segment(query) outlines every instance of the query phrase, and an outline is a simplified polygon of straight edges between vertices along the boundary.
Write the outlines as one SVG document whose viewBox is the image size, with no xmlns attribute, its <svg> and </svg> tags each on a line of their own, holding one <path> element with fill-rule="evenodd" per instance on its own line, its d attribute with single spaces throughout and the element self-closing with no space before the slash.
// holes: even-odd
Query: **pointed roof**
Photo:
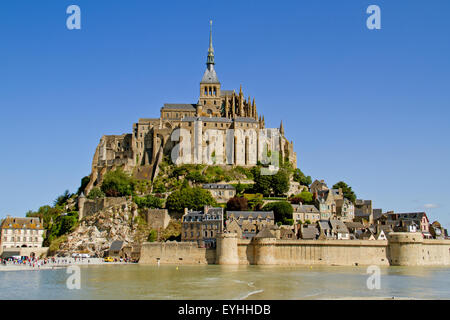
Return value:
<svg viewBox="0 0 450 320">
<path fill-rule="evenodd" d="M 268 228 L 265 228 L 261 230 L 255 237 L 256 238 L 276 238 Z"/>
<path fill-rule="evenodd" d="M 206 69 L 201 81 L 201 83 L 220 84 L 216 73 L 214 69 L 214 63 L 215 65 L 214 56 L 214 51 L 212 41 L 212 19 L 210 22 L 210 36 L 208 53 L 206 65 L 207 65 L 207 69 Z"/>
</svg>

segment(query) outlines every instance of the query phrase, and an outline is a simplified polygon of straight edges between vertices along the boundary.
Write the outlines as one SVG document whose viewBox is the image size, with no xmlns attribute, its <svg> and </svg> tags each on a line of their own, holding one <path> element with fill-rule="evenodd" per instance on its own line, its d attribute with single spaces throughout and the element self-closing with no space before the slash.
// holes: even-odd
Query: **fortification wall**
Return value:
<svg viewBox="0 0 450 320">
<path fill-rule="evenodd" d="M 389 265 L 389 261 L 387 255 L 387 241 L 351 240 L 278 240 L 262 239 L 257 241 L 239 240 L 238 247 L 239 264 L 264 264 L 287 265 L 309 265 L 313 264 L 332 265 Z"/>
<path fill-rule="evenodd" d="M 347 266 L 362 265 L 404 265 L 408 266 L 421 265 L 425 266 L 432 265 L 450 266 L 450 240 L 423 240 L 421 233 L 392 233 L 388 240 L 373 241 L 369 240 L 279 240 L 267 238 L 248 240 L 237 239 L 234 234 L 222 234 L 217 237 L 217 250 L 211 249 L 197 248 L 197 244 L 192 242 L 146 243 L 142 246 L 141 263 L 155 264 L 160 258 L 160 263 L 180 264 L 216 264 L 263 265 L 343 265 Z"/>
<path fill-rule="evenodd" d="M 84 199 L 79 205 L 79 218 L 80 220 L 85 217 L 92 215 L 104 209 L 117 205 L 127 205 L 127 197 L 104 197 L 106 198 L 94 199 L 96 200 Z"/>
<path fill-rule="evenodd" d="M 216 260 L 216 250 L 203 248 L 198 248 L 196 243 L 192 242 L 166 242 L 162 243 L 154 242 L 145 242 L 141 248 L 141 255 L 139 263 L 146 264 L 157 264 L 159 259 L 161 264 L 214 264 Z"/>
</svg>

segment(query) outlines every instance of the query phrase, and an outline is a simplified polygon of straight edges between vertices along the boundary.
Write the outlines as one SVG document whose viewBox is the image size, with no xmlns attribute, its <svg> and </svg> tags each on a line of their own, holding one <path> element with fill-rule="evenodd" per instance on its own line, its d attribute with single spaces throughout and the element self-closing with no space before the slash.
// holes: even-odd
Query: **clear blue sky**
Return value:
<svg viewBox="0 0 450 320">
<path fill-rule="evenodd" d="M 426 211 L 432 221 L 438 219 L 450 228 L 450 169 L 450 18 L 450 0 L 418 1 L 172 1 L 28 0 L 0 2 L 0 131 L 2 139 L 0 162 L 0 218 L 8 214 L 22 217 L 26 211 L 50 203 L 66 189 L 75 193 L 82 177 L 89 174 L 96 145 L 103 134 L 119 134 L 131 132 L 133 123 L 141 117 L 157 117 L 163 103 L 196 103 L 198 98 L 199 84 L 205 68 L 209 33 L 209 20 L 214 19 L 214 43 L 217 73 L 224 89 L 238 89 L 242 83 L 245 95 L 255 97 L 259 113 L 264 113 L 267 127 L 277 127 L 283 118 L 287 138 L 294 140 L 300 169 L 314 178 L 325 179 L 329 186 L 342 179 L 353 187 L 359 198 L 372 199 L 375 208 L 400 211 Z M 70 31 L 66 28 L 66 8 L 72 4 L 80 5 L 82 13 L 82 29 Z M 381 30 L 368 30 L 366 9 L 371 3 L 381 6 Z"/>
</svg>

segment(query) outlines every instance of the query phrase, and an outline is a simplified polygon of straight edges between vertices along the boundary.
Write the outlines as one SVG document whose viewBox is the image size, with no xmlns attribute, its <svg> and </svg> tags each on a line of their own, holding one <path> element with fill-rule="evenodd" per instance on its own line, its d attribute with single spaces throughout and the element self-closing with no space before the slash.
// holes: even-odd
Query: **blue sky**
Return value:
<svg viewBox="0 0 450 320">
<path fill-rule="evenodd" d="M 132 124 L 142 117 L 157 117 L 163 103 L 196 103 L 198 98 L 199 83 L 205 69 L 209 32 L 209 20 L 214 19 L 213 35 L 217 73 L 224 89 L 238 89 L 242 83 L 245 95 L 255 97 L 259 113 L 264 113 L 267 127 L 278 127 L 282 118 L 287 138 L 294 140 L 299 167 L 314 178 L 325 179 L 330 186 L 342 179 L 352 186 L 359 198 L 372 199 L 375 208 L 399 211 L 426 211 L 432 221 L 437 219 L 450 227 L 449 183 L 450 145 L 450 36 L 450 2 L 446 0 L 420 1 L 211 1 L 143 1 L 27 0 L 0 2 L 0 133 L 3 139 L 0 161 L 0 218 L 8 214 L 22 217 L 26 211 L 50 203 L 67 188 L 75 193 L 82 177 L 89 174 L 94 151 L 101 135 L 131 132 Z M 73 3 L 81 7 L 82 29 L 69 31 L 66 27 L 66 8 Z M 366 29 L 366 9 L 371 3 L 381 7 L 381 30 Z"/>
</svg>

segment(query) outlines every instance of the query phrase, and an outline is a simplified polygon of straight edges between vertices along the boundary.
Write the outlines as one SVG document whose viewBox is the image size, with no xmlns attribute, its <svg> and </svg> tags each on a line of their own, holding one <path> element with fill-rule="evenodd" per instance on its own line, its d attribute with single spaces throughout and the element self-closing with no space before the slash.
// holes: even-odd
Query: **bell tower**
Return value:
<svg viewBox="0 0 450 320">
<path fill-rule="evenodd" d="M 214 51 L 212 41 L 212 21 L 210 21 L 210 33 L 209 46 L 206 65 L 208 66 L 205 71 L 202 79 L 200 83 L 200 93 L 199 104 L 202 105 L 202 111 L 205 116 L 214 116 L 221 117 L 222 101 L 220 91 L 221 86 L 214 68 L 215 62 Z"/>
</svg>

